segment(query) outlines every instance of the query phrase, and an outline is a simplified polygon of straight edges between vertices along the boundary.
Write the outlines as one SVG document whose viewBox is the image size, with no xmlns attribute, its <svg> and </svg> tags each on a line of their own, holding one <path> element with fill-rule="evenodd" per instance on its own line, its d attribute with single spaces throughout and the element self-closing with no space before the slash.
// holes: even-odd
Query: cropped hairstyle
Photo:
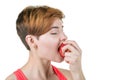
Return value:
<svg viewBox="0 0 120 80">
<path fill-rule="evenodd" d="M 55 18 L 59 18 L 60 19 L 64 18 L 64 14 L 58 9 L 47 6 L 29 6 L 27 7 L 21 11 L 19 15 L 18 16 L 17 20 L 16 21 L 16 27 L 17 33 L 23 43 L 28 50 L 30 50 L 30 48 L 27 43 L 25 39 L 26 36 L 29 35 L 33 35 L 37 37 L 38 37 L 43 34 L 49 31 L 50 30 L 50 26 L 51 26 Z"/>
</svg>

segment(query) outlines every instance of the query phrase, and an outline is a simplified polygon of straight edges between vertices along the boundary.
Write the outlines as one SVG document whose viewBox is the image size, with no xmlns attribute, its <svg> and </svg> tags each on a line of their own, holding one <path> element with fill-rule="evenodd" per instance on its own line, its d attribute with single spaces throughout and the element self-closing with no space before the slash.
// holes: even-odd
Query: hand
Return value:
<svg viewBox="0 0 120 80">
<path fill-rule="evenodd" d="M 76 42 L 74 41 L 69 40 L 64 42 L 63 43 L 63 44 L 67 44 L 62 48 L 63 53 L 65 53 L 65 55 L 64 60 L 68 63 L 70 64 L 70 68 L 71 72 L 78 73 L 81 68 L 81 56 L 82 52 L 80 48 Z M 70 50 L 68 51 L 66 53 L 66 50 Z"/>
<path fill-rule="evenodd" d="M 63 44 L 67 44 L 62 48 L 63 53 L 65 53 L 65 55 L 64 60 L 70 64 L 70 71 L 72 75 L 73 80 L 85 80 L 85 78 L 82 71 L 81 64 L 81 58 L 82 52 L 80 48 L 75 41 L 68 40 L 68 41 L 63 42 Z"/>
</svg>

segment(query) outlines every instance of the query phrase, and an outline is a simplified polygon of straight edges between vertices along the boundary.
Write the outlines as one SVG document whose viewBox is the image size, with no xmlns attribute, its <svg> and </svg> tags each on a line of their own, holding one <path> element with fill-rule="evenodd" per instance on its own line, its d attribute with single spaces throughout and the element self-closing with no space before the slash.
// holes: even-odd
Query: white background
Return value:
<svg viewBox="0 0 120 80">
<path fill-rule="evenodd" d="M 4 80 L 8 75 L 25 64 L 28 58 L 28 52 L 20 40 L 16 33 L 16 28 L 15 23 L 19 12 L 24 8 L 29 5 L 47 5 L 49 6 L 58 8 L 62 10 L 66 16 L 64 20 L 64 29 L 69 39 L 74 40 L 78 43 L 82 50 L 83 51 L 82 56 L 82 67 L 86 80 L 120 80 L 120 4 L 119 0 L 4 0 L 0 2 L 0 80 Z M 68 69 L 69 65 L 63 62 L 62 64 L 52 63 L 57 66 Z"/>
</svg>

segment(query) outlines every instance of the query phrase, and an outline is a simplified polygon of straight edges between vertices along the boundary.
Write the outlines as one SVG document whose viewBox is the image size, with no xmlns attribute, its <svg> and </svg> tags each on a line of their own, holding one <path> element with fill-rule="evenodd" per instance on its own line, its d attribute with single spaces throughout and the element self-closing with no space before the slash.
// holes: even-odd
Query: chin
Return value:
<svg viewBox="0 0 120 80">
<path fill-rule="evenodd" d="M 55 62 L 60 63 L 64 61 L 62 60 L 58 61 Z"/>
<path fill-rule="evenodd" d="M 64 61 L 64 58 L 60 58 L 52 61 L 59 63 L 60 63 Z"/>
</svg>

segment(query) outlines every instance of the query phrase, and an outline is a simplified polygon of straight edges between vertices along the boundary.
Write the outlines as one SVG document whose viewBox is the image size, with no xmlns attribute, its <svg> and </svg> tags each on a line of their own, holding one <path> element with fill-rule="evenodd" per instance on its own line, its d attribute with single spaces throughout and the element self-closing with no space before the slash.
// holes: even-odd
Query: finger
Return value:
<svg viewBox="0 0 120 80">
<path fill-rule="evenodd" d="M 78 60 L 76 57 L 65 57 L 64 60 L 68 63 L 69 61 L 69 64 L 73 64 L 79 61 Z"/>
<path fill-rule="evenodd" d="M 68 40 L 62 43 L 67 44 L 74 46 L 77 50 L 81 51 L 80 47 L 79 46 L 76 42 L 71 40 Z"/>
<path fill-rule="evenodd" d="M 65 53 L 65 57 L 69 57 L 73 59 L 79 58 L 81 55 L 76 53 L 66 52 Z"/>
<path fill-rule="evenodd" d="M 66 62 L 70 64 L 71 64 L 71 57 L 65 57 L 64 60 Z"/>
<path fill-rule="evenodd" d="M 68 52 L 75 52 L 76 50 L 73 46 L 69 45 L 67 45 L 63 47 L 62 50 L 64 54 L 68 49 Z"/>
<path fill-rule="evenodd" d="M 65 52 L 65 57 L 71 57 L 71 52 Z"/>
</svg>

